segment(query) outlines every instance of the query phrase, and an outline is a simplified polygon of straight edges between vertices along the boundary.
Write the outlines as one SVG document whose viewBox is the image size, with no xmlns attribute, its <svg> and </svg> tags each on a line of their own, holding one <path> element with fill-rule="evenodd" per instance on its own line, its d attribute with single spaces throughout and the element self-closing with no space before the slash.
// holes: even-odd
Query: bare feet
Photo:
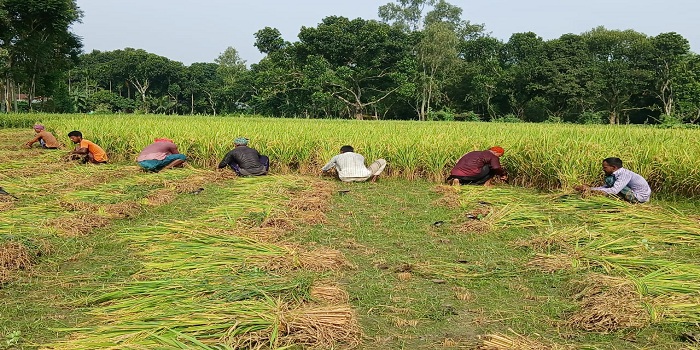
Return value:
<svg viewBox="0 0 700 350">
<path fill-rule="evenodd" d="M 374 183 L 375 182 L 377 181 L 378 175 L 375 175 L 371 177 L 370 182 Z"/>
<path fill-rule="evenodd" d="M 460 186 L 460 184 L 459 179 L 458 179 L 455 178 L 450 180 L 450 185 L 455 186 Z"/>
</svg>

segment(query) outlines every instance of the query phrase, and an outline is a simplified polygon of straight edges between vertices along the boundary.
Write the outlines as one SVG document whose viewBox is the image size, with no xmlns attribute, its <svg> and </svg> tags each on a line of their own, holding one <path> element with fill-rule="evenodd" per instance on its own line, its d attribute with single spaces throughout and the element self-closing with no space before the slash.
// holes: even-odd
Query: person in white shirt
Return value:
<svg viewBox="0 0 700 350">
<path fill-rule="evenodd" d="M 602 164 L 602 168 L 606 176 L 604 186 L 590 188 L 583 186 L 576 186 L 575 189 L 582 191 L 589 190 L 602 192 L 607 194 L 616 195 L 631 203 L 642 203 L 646 202 L 650 199 L 651 189 L 646 180 L 641 176 L 623 167 L 622 159 L 611 157 L 603 160 Z"/>
<path fill-rule="evenodd" d="M 383 171 L 387 164 L 386 160 L 382 159 L 378 159 L 368 167 L 365 166 L 365 159 L 362 155 L 355 153 L 352 146 L 346 145 L 341 147 L 340 154 L 335 156 L 321 169 L 324 173 L 334 168 L 336 169 L 339 180 L 346 182 L 358 182 L 365 181 L 371 178 L 370 182 L 375 182 L 377 178 Z"/>
</svg>

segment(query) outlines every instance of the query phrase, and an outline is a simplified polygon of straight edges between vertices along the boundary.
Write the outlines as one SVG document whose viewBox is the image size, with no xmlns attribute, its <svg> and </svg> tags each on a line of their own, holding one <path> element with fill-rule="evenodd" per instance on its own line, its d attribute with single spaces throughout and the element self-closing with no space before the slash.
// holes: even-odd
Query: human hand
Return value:
<svg viewBox="0 0 700 350">
<path fill-rule="evenodd" d="M 573 189 L 578 192 L 585 192 L 589 190 L 589 187 L 584 185 L 578 184 L 580 185 L 577 185 L 573 186 Z"/>
</svg>

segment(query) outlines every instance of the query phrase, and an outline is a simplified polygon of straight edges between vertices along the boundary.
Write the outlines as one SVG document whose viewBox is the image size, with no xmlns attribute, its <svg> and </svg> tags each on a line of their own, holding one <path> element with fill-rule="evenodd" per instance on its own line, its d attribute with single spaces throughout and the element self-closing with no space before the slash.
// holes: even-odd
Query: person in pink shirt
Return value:
<svg viewBox="0 0 700 350">
<path fill-rule="evenodd" d="M 165 138 L 156 138 L 155 142 L 145 147 L 140 153 L 137 159 L 137 163 L 146 171 L 157 172 L 164 169 L 168 169 L 182 166 L 186 161 L 186 155 L 180 154 L 177 147 L 172 140 Z"/>
</svg>

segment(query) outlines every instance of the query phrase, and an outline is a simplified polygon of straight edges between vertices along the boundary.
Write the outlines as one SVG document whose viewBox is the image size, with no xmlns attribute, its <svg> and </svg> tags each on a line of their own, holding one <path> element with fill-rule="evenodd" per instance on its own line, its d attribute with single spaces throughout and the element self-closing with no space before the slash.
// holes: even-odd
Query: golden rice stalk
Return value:
<svg viewBox="0 0 700 350">
<path fill-rule="evenodd" d="M 573 349 L 573 347 L 560 345 L 549 342 L 538 341 L 517 333 L 510 329 L 511 335 L 507 335 L 499 333 L 480 336 L 482 343 L 478 348 L 480 350 L 558 350 Z"/>
<path fill-rule="evenodd" d="M 338 344 L 342 344 L 349 348 L 357 346 L 360 342 L 362 338 L 362 333 L 355 314 L 350 305 L 338 305 L 336 306 L 311 306 L 294 309 L 284 312 L 281 318 L 281 324 L 286 338 L 294 344 L 301 344 L 313 347 L 327 348 L 333 348 Z"/>
<path fill-rule="evenodd" d="M 9 281 L 12 277 L 12 273 L 17 270 L 28 269 L 32 264 L 32 256 L 29 250 L 26 246 L 18 242 L 13 242 L 11 241 L 0 244 L 0 285 L 1 285 Z"/>
<path fill-rule="evenodd" d="M 317 282 L 311 287 L 310 294 L 313 300 L 321 302 L 328 304 L 346 304 L 349 300 L 349 296 L 347 292 L 335 284 L 328 284 Z"/>
<path fill-rule="evenodd" d="M 50 226 L 58 230 L 73 236 L 80 236 L 88 234 L 94 229 L 100 228 L 109 225 L 110 221 L 109 219 L 99 215 L 89 213 L 81 214 L 54 219 L 50 222 Z"/>
<path fill-rule="evenodd" d="M 637 290 L 636 285 L 627 279 L 597 274 L 589 274 L 585 279 L 576 281 L 572 283 L 573 288 L 579 292 L 572 297 L 578 301 L 579 309 L 568 318 L 565 324 L 570 327 L 593 332 L 606 333 L 624 329 L 647 327 L 651 320 L 650 314 L 645 307 L 644 300 Z"/>
</svg>

